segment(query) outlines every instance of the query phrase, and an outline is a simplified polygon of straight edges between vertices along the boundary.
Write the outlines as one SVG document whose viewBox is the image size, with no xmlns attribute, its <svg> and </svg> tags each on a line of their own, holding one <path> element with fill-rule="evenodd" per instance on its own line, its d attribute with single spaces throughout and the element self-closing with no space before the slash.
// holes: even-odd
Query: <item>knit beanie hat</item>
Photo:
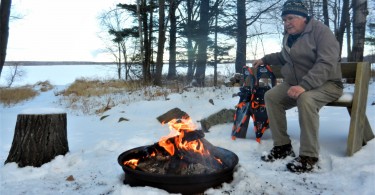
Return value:
<svg viewBox="0 0 375 195">
<path fill-rule="evenodd" d="M 308 11 L 306 5 L 300 0 L 287 0 L 284 4 L 282 8 L 282 16 L 289 14 L 299 15 L 307 18 L 308 16 Z"/>
</svg>

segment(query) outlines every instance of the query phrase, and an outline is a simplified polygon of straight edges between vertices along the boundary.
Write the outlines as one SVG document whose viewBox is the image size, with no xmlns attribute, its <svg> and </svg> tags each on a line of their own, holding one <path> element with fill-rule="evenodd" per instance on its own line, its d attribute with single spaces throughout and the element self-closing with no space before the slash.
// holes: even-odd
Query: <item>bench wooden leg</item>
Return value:
<svg viewBox="0 0 375 195">
<path fill-rule="evenodd" d="M 365 123 L 363 138 L 363 145 L 366 145 L 368 141 L 372 140 L 375 137 L 370 125 L 369 121 L 366 115 L 365 117 Z"/>
<path fill-rule="evenodd" d="M 373 133 L 367 117 L 363 111 L 359 113 L 355 114 L 351 114 L 351 108 L 347 107 L 348 111 L 350 116 L 351 116 L 349 133 L 347 143 L 347 156 L 351 156 L 356 152 L 361 149 L 361 147 L 367 143 L 370 140 L 374 138 L 374 134 Z"/>
</svg>

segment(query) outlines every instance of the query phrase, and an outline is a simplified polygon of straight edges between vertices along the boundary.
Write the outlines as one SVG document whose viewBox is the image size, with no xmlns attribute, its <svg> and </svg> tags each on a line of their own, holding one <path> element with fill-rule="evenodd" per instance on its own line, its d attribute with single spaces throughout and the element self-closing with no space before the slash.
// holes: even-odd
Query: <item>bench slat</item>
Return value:
<svg viewBox="0 0 375 195">
<path fill-rule="evenodd" d="M 353 95 L 355 95 L 351 92 L 344 92 L 342 96 L 337 100 L 333 102 L 327 104 L 327 106 L 332 106 L 347 107 L 351 107 L 352 105 L 353 99 Z"/>
</svg>

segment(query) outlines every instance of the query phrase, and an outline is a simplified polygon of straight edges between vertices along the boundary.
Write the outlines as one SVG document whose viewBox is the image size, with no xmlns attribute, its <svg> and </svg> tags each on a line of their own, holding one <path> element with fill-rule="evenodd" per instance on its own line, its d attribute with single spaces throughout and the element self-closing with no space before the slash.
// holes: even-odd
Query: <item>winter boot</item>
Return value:
<svg viewBox="0 0 375 195">
<path fill-rule="evenodd" d="M 272 162 L 278 159 L 283 159 L 289 156 L 295 157 L 295 153 L 293 151 L 291 143 L 286 145 L 278 146 L 274 146 L 271 150 L 269 154 L 263 155 L 261 156 L 261 160 L 262 160 L 266 162 Z"/>
<path fill-rule="evenodd" d="M 309 172 L 313 170 L 314 166 L 318 161 L 318 158 L 314 157 L 304 156 L 299 156 L 286 165 L 289 171 L 297 173 L 300 173 Z"/>
</svg>

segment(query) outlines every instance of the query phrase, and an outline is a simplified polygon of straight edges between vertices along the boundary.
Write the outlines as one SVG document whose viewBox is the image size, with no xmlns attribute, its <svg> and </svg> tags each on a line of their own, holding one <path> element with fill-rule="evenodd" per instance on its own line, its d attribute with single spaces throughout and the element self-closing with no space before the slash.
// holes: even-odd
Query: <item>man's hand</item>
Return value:
<svg viewBox="0 0 375 195">
<path fill-rule="evenodd" d="M 301 94 L 305 92 L 305 89 L 298 85 L 290 87 L 288 91 L 287 92 L 288 96 L 294 99 L 297 99 Z"/>
<path fill-rule="evenodd" d="M 255 69 L 256 68 L 259 66 L 264 64 L 264 62 L 260 59 L 253 61 L 252 65 Z"/>
</svg>

